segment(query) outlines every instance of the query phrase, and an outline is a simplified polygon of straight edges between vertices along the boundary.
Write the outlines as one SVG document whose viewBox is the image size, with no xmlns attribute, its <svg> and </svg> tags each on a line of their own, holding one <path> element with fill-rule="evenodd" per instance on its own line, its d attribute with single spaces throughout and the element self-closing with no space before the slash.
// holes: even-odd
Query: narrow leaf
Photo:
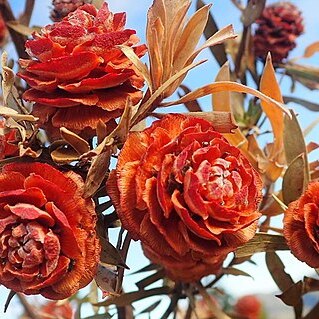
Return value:
<svg viewBox="0 0 319 319">
<path fill-rule="evenodd" d="M 4 312 L 6 312 L 9 306 L 12 299 L 16 294 L 17 293 L 12 290 L 11 289 L 7 297 L 4 307 Z"/>
<path fill-rule="evenodd" d="M 216 60 L 220 66 L 224 65 L 227 61 L 227 57 L 226 53 L 225 46 L 222 42 L 221 44 L 215 46 L 211 46 L 210 49 Z M 209 14 L 206 26 L 204 32 L 205 38 L 208 39 L 214 34 L 218 31 L 218 27 L 212 15 L 210 14 Z M 205 5 L 203 1 L 201 0 L 197 0 L 196 6 L 197 10 Z"/>
<path fill-rule="evenodd" d="M 254 23 L 256 19 L 260 16 L 265 6 L 266 0 L 256 0 L 254 1 L 249 1 L 247 6 L 244 10 L 242 15 L 241 20 L 245 27 L 247 27 Z"/>
<path fill-rule="evenodd" d="M 218 111 L 231 112 L 231 98 L 230 93 L 229 91 L 225 91 L 223 92 L 219 92 L 212 95 L 212 103 L 214 111 Z M 221 81 L 230 81 L 230 75 L 229 64 L 227 61 L 221 68 L 218 73 L 215 79 L 216 82 Z"/>
<path fill-rule="evenodd" d="M 236 258 L 239 258 L 249 256 L 259 252 L 272 252 L 278 250 L 289 250 L 289 249 L 283 236 L 279 235 L 274 235 L 263 233 L 257 233 L 250 241 L 236 250 L 235 253 Z"/>
<path fill-rule="evenodd" d="M 285 103 L 289 103 L 291 102 L 296 103 L 307 108 L 308 110 L 316 112 L 319 112 L 319 104 L 312 102 L 303 99 L 290 96 L 284 96 L 284 101 Z"/>
<path fill-rule="evenodd" d="M 73 147 L 76 152 L 80 155 L 85 153 L 89 151 L 90 149 L 88 142 L 73 132 L 64 127 L 61 127 L 60 130 L 60 134 L 63 139 Z"/>
<path fill-rule="evenodd" d="M 33 27 L 31 28 L 25 25 L 21 24 L 17 21 L 7 21 L 6 24 L 7 26 L 20 34 L 27 36 L 31 36 L 34 32 L 38 32 L 42 29 L 39 27 Z"/>
<path fill-rule="evenodd" d="M 290 164 L 287 169 L 283 177 L 282 188 L 283 200 L 286 205 L 300 197 L 304 191 L 308 182 L 308 175 L 304 172 L 306 172 L 306 162 L 304 154 L 301 154 L 295 158 Z"/>
<path fill-rule="evenodd" d="M 199 104 L 199 103 L 196 100 L 185 103 L 185 105 L 189 112 L 201 112 L 202 110 Z M 191 90 L 186 86 L 182 84 L 181 86 L 180 84 L 180 89 L 182 89 L 185 95 L 191 92 Z M 178 95 L 181 99 L 182 96 L 178 91 Z"/>
<path fill-rule="evenodd" d="M 240 276 L 252 277 L 251 275 L 246 272 L 241 270 L 237 268 L 231 267 L 227 268 L 223 268 L 222 270 L 222 273 L 227 275 Z"/>
<path fill-rule="evenodd" d="M 315 42 L 306 47 L 306 49 L 305 49 L 303 57 L 306 58 L 308 58 L 312 56 L 317 52 L 319 52 L 319 41 Z"/>
<path fill-rule="evenodd" d="M 109 306 L 113 304 L 117 306 L 123 307 L 124 306 L 129 305 L 134 302 L 142 299 L 157 295 L 167 295 L 172 292 L 172 288 L 163 286 L 165 287 L 163 287 L 150 289 L 148 290 L 141 290 L 128 293 L 125 293 L 117 297 L 112 297 L 106 300 L 96 304 L 94 305 L 100 307 L 105 306 L 103 307 Z"/>
<path fill-rule="evenodd" d="M 125 263 L 120 253 L 119 252 L 109 241 L 102 237 L 100 237 L 100 241 L 102 249 L 100 257 L 100 264 L 104 265 L 105 267 L 105 264 L 123 267 L 127 269 L 129 269 L 129 268 Z"/>
</svg>

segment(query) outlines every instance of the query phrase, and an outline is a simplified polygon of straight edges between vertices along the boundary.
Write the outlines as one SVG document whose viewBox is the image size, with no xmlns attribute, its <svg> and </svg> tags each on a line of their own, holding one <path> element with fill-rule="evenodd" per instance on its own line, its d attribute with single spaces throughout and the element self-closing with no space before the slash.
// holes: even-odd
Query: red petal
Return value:
<svg viewBox="0 0 319 319">
<path fill-rule="evenodd" d="M 54 58 L 47 62 L 33 64 L 28 67 L 27 71 L 44 77 L 48 79 L 52 79 L 71 80 L 78 79 L 82 78 L 86 76 L 101 63 L 104 61 L 93 52 L 80 52 L 70 56 L 65 56 Z"/>
<path fill-rule="evenodd" d="M 59 88 L 72 93 L 78 93 L 87 92 L 96 89 L 103 89 L 118 86 L 122 84 L 134 74 L 134 71 L 130 70 L 126 70 L 122 73 L 110 73 L 100 77 L 96 78 L 86 78 L 79 82 L 70 84 L 60 85 L 59 84 Z"/>
<path fill-rule="evenodd" d="M 57 111 L 52 118 L 52 122 L 53 126 L 58 127 L 64 126 L 65 127 L 72 130 L 82 130 L 87 127 L 96 128 L 100 120 L 105 123 L 120 116 L 122 111 L 117 110 L 110 112 L 94 106 L 89 106 L 81 105 L 67 108 L 59 109 Z"/>
<path fill-rule="evenodd" d="M 13 206 L 7 206 L 13 214 L 19 217 L 24 220 L 37 220 L 51 227 L 55 225 L 55 222 L 53 218 L 46 212 L 32 205 L 28 204 L 17 204 Z"/>
<path fill-rule="evenodd" d="M 53 57 L 57 57 L 63 55 L 65 48 L 57 43 L 52 42 L 49 38 L 45 38 L 41 37 L 43 38 L 38 38 L 31 40 L 26 41 L 25 45 L 27 53 L 31 56 L 33 56 L 40 60 L 42 62 L 50 60 Z"/>
<path fill-rule="evenodd" d="M 5 191 L 7 191 L 19 189 L 23 189 L 24 187 L 24 177 L 21 173 L 17 172 L 6 172 L 2 171 L 2 172 L 0 175 L 0 192 Z"/>
<path fill-rule="evenodd" d="M 18 76 L 27 82 L 27 84 L 33 88 L 41 91 L 50 92 L 57 88 L 58 83 L 56 79 L 50 80 L 48 80 L 44 78 L 39 77 L 35 75 L 25 71 L 26 72 L 21 72 L 17 73 Z"/>
<path fill-rule="evenodd" d="M 69 258 L 75 259 L 78 258 L 79 254 L 81 254 L 81 252 L 74 234 L 68 221 L 66 217 L 63 212 L 56 207 L 53 202 L 50 202 L 46 204 L 46 208 L 50 215 L 55 217 L 57 224 L 60 228 L 61 229 L 59 229 L 61 233 L 59 235 L 62 253 Z"/>
<path fill-rule="evenodd" d="M 33 89 L 26 90 L 23 95 L 23 98 L 28 101 L 35 102 L 46 105 L 61 108 L 66 108 L 71 106 L 75 106 L 81 104 L 90 105 L 94 105 L 98 102 L 98 98 L 96 94 L 72 94 L 62 91 L 57 90 L 51 93 L 44 92 Z"/>
<path fill-rule="evenodd" d="M 34 187 L 35 188 L 30 188 L 26 190 L 22 189 L 19 189 L 10 191 L 6 191 L 0 192 L 0 203 L 4 203 L 6 204 L 13 205 L 17 203 L 25 203 L 33 205 L 37 207 L 42 207 L 47 201 L 45 196 L 42 191 L 38 188 Z"/>
</svg>

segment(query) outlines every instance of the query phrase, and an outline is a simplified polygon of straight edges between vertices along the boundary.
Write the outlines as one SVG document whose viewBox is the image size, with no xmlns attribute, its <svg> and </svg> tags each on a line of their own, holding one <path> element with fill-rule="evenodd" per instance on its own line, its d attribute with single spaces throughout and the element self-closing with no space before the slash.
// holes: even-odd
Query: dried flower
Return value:
<svg viewBox="0 0 319 319">
<path fill-rule="evenodd" d="M 303 33 L 304 29 L 301 13 L 296 6 L 289 2 L 280 2 L 267 6 L 260 17 L 256 22 L 258 26 L 255 32 L 254 39 L 254 45 L 255 55 L 263 60 L 266 60 L 267 54 L 270 51 L 272 55 L 272 59 L 274 63 L 281 63 L 288 55 L 290 51 L 296 47 L 296 38 Z"/>
<path fill-rule="evenodd" d="M 40 294 L 50 299 L 63 299 L 69 297 L 79 289 L 87 285 L 94 277 L 99 258 L 100 246 L 95 230 L 96 218 L 93 201 L 82 197 L 83 182 L 80 176 L 72 172 L 61 173 L 50 165 L 39 163 L 13 163 L 3 167 L 0 177 L 0 204 L 2 208 L 0 215 L 0 283 L 10 289 L 27 294 Z"/>
<path fill-rule="evenodd" d="M 16 130 L 12 128 L 9 132 L 5 132 L 5 119 L 1 118 L 3 119 L 0 119 L 0 159 L 3 159 L 9 156 L 13 156 L 18 154 L 18 146 L 12 143 L 16 141 Z"/>
<path fill-rule="evenodd" d="M 140 89 L 143 85 L 143 79 L 136 74 L 134 66 L 116 45 L 134 46 L 138 41 L 134 30 L 124 29 L 125 21 L 125 13 L 111 13 L 105 2 L 98 12 L 93 5 L 87 4 L 74 11 L 61 21 L 43 28 L 41 34 L 35 34 L 33 39 L 26 42 L 26 50 L 33 60 L 26 60 L 20 59 L 20 64 L 23 69 L 19 74 L 32 88 L 23 93 L 23 98 L 34 103 L 33 114 L 38 117 L 49 132 L 52 124 L 54 128 L 66 127 L 74 131 L 80 131 L 86 128 L 95 129 L 99 121 L 107 122 L 119 116 L 123 112 L 127 98 L 131 98 L 133 104 L 137 103 L 142 96 Z M 137 56 L 142 56 L 146 50 L 145 44 L 133 47 Z"/>
<path fill-rule="evenodd" d="M 89 4 L 92 3 L 92 0 L 52 0 L 53 9 L 52 9 L 50 17 L 55 22 L 61 21 L 64 17 L 66 17 L 69 13 L 74 11 L 79 7 L 85 4 Z"/>
<path fill-rule="evenodd" d="M 256 296 L 252 295 L 247 295 L 238 299 L 237 303 L 235 305 L 235 311 L 236 315 L 243 319 L 257 319 L 261 318 L 262 312 L 262 305 L 260 301 Z"/>
<path fill-rule="evenodd" d="M 1 14 L 0 15 L 0 48 L 3 45 L 8 34 L 8 31 L 4 20 Z"/>
<path fill-rule="evenodd" d="M 36 309 L 37 314 L 37 318 L 42 319 L 74 319 L 73 310 L 69 302 L 64 302 L 61 304 L 54 301 L 49 301 L 44 304 L 38 309 Z M 19 319 L 31 319 L 28 315 L 24 315 Z"/>
<path fill-rule="evenodd" d="M 218 272 L 224 259 L 227 254 L 246 242 L 254 236 L 260 214 L 257 210 L 261 197 L 261 181 L 260 177 L 236 147 L 230 145 L 206 120 L 174 114 L 166 116 L 142 132 L 134 132 L 129 135 L 119 156 L 117 167 L 110 175 L 107 185 L 108 192 L 113 201 L 123 225 L 131 234 L 135 240 L 141 240 L 146 255 L 154 262 L 163 266 L 170 277 L 176 280 L 189 281 L 197 280 L 205 275 Z"/>
<path fill-rule="evenodd" d="M 311 182 L 306 190 L 299 199 L 290 203 L 284 217 L 284 235 L 290 248 L 292 253 L 300 260 L 307 263 L 311 267 L 315 268 L 319 267 L 319 241 L 318 237 L 319 233 L 319 182 Z"/>
</svg>

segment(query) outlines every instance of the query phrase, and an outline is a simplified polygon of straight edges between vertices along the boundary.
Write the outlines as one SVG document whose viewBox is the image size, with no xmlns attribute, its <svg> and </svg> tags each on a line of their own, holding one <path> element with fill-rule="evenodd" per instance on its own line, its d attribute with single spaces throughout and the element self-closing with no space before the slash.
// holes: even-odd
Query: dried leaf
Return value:
<svg viewBox="0 0 319 319">
<path fill-rule="evenodd" d="M 249 256 L 259 252 L 272 252 L 278 250 L 289 250 L 289 249 L 283 236 L 279 235 L 274 235 L 263 233 L 257 233 L 250 241 L 236 250 L 235 253 L 236 258 L 239 258 Z"/>
<path fill-rule="evenodd" d="M 266 0 L 255 0 L 253 1 L 249 1 L 247 6 L 244 10 L 242 14 L 241 20 L 244 26 L 247 27 L 254 23 L 256 19 L 260 16 L 265 6 Z"/>
<path fill-rule="evenodd" d="M 157 301 L 146 308 L 137 314 L 139 314 L 149 313 L 156 309 L 161 302 L 161 300 L 159 300 Z"/>
<path fill-rule="evenodd" d="M 88 143 L 88 142 L 73 132 L 64 127 L 61 127 L 60 130 L 60 134 L 63 139 L 74 148 L 74 150 L 80 155 L 90 151 L 90 147 Z"/>
<path fill-rule="evenodd" d="M 246 272 L 241 270 L 237 268 L 231 267 L 227 268 L 223 268 L 222 271 L 223 274 L 237 276 L 244 276 L 253 278 L 252 277 L 252 276 Z"/>
<path fill-rule="evenodd" d="M 19 132 L 21 137 L 21 141 L 23 142 L 25 141 L 27 137 L 27 133 L 25 127 L 21 125 L 17 122 L 11 117 L 6 119 L 6 126 L 9 128 L 13 129 L 17 129 Z"/>
<path fill-rule="evenodd" d="M 135 283 L 139 290 L 145 289 L 148 286 L 161 279 L 163 279 L 164 275 L 164 271 L 163 270 L 159 270 L 153 274 Z"/>
<path fill-rule="evenodd" d="M 138 119 L 149 111 L 149 109 L 156 100 L 164 93 L 166 89 L 170 87 L 170 85 L 185 74 L 186 74 L 192 69 L 201 64 L 205 62 L 204 60 L 197 62 L 187 66 L 170 78 L 158 88 L 148 100 L 140 106 L 136 114 L 133 117 L 132 122 L 134 125 L 137 119 Z"/>
<path fill-rule="evenodd" d="M 189 112 L 201 112 L 202 110 L 199 104 L 196 100 L 185 103 L 185 105 Z M 182 84 L 180 85 L 180 89 L 182 89 L 185 95 L 191 92 L 191 90 L 186 86 Z M 180 98 L 184 95 L 181 95 L 178 91 L 178 95 Z"/>
<path fill-rule="evenodd" d="M 104 151 L 102 152 L 94 158 L 88 172 L 84 187 L 84 192 L 83 197 L 86 198 L 91 197 L 98 189 L 108 173 L 108 169 L 110 164 L 110 158 L 112 153 L 112 149 L 114 140 L 110 138 L 109 143 L 107 143 L 104 148 Z"/>
<path fill-rule="evenodd" d="M 305 49 L 303 57 L 306 58 L 308 58 L 312 56 L 316 53 L 319 52 L 319 41 L 315 42 L 306 47 L 306 49 Z"/>
<path fill-rule="evenodd" d="M 311 310 L 303 319 L 316 319 L 318 318 L 319 306 L 319 301 Z"/>
<path fill-rule="evenodd" d="M 260 92 L 252 88 L 246 86 L 242 84 L 236 82 L 226 81 L 220 81 L 207 85 L 195 90 L 178 100 L 161 104 L 161 106 L 170 106 L 185 103 L 204 96 L 224 91 L 231 91 L 251 94 L 266 102 L 275 109 L 279 110 L 285 113 L 289 116 L 291 116 L 289 111 L 285 107 L 283 104 Z"/>
<path fill-rule="evenodd" d="M 32 158 L 36 158 L 40 157 L 41 153 L 42 153 L 42 149 L 40 149 L 36 151 L 32 150 L 30 147 L 26 147 L 22 144 L 24 143 L 19 143 L 19 156 L 22 157 L 27 156 Z"/>
<path fill-rule="evenodd" d="M 231 112 L 231 99 L 230 92 L 228 91 L 222 91 L 224 92 L 219 92 L 212 95 L 212 103 L 214 111 L 218 111 Z M 230 75 L 229 64 L 227 61 L 221 68 L 218 73 L 215 79 L 216 82 L 221 81 L 230 81 Z"/>
<path fill-rule="evenodd" d="M 146 82 L 151 93 L 153 92 L 153 88 L 152 83 L 151 76 L 147 67 L 140 59 L 135 53 L 133 49 L 131 47 L 123 45 L 118 45 L 120 46 L 117 46 L 133 64 L 142 76 Z"/>
<path fill-rule="evenodd" d="M 298 156 L 291 162 L 286 171 L 283 177 L 282 187 L 283 199 L 284 203 L 287 205 L 291 202 L 297 199 L 301 196 L 305 189 L 308 182 L 308 177 L 306 166 L 305 154 L 303 153 Z"/>
<path fill-rule="evenodd" d="M 107 240 L 104 237 L 100 237 L 100 241 L 102 249 L 100 257 L 100 264 L 104 266 L 112 265 L 122 267 L 128 269 L 130 268 L 125 264 L 125 263 L 121 255 L 117 249 Z"/>
<path fill-rule="evenodd" d="M 301 297 L 302 293 L 303 283 L 302 281 L 298 281 L 298 282 L 294 284 L 291 286 L 281 294 L 276 296 L 281 299 L 286 305 L 301 308 L 302 310 L 302 301 Z M 301 310 L 298 310 L 300 314 L 301 314 Z"/>
<path fill-rule="evenodd" d="M 115 270 L 116 269 L 114 266 L 110 267 L 106 267 L 100 264 L 98 264 L 97 271 L 95 278 L 96 283 L 99 288 L 103 291 L 103 296 L 110 295 L 114 295 L 115 293 L 116 286 L 117 280 L 117 273 L 116 275 Z M 95 304 L 96 307 L 99 304 Z"/>
<path fill-rule="evenodd" d="M 97 126 L 96 131 L 97 139 L 97 143 L 100 144 L 101 144 L 104 139 L 106 138 L 107 134 L 107 127 L 105 123 L 101 120 L 99 120 Z"/>
<path fill-rule="evenodd" d="M 269 216 L 267 217 L 276 216 L 282 214 L 284 211 L 278 201 L 271 197 L 267 202 L 267 203 L 262 209 L 260 212 L 264 215 Z M 282 192 L 280 191 L 279 193 L 275 194 L 276 196 L 279 200 L 283 200 L 282 196 Z"/>
<path fill-rule="evenodd" d="M 98 9 L 100 9 L 105 1 L 103 0 L 92 0 L 92 5 L 93 5 Z"/>
<path fill-rule="evenodd" d="M 274 137 L 274 144 L 268 158 L 271 161 L 277 164 L 281 165 L 280 160 L 281 153 L 283 149 L 283 141 L 284 119 L 284 113 L 277 107 L 265 100 L 261 100 L 261 104 L 262 108 L 269 120 L 273 131 Z M 283 101 L 281 93 L 280 88 L 276 79 L 275 72 L 271 60 L 270 54 L 268 54 L 264 70 L 261 78 L 260 87 L 260 91 L 264 94 L 268 96 L 281 103 L 283 103 Z M 289 118 L 292 117 L 288 113 Z"/>
<path fill-rule="evenodd" d="M 302 84 L 308 88 L 312 90 L 319 89 L 319 68 L 292 63 L 288 63 L 280 66 L 282 67 L 286 70 L 286 74 L 290 75 L 295 81 L 297 81 Z"/>
<path fill-rule="evenodd" d="M 121 307 L 132 304 L 134 302 L 151 296 L 162 295 L 167 295 L 172 292 L 172 288 L 163 286 L 165 287 L 163 287 L 150 289 L 148 290 L 140 290 L 128 293 L 125 293 L 117 297 L 111 297 L 105 301 L 95 304 L 95 306 L 99 306 L 100 307 L 104 306 L 105 307 L 113 304 Z"/>
<path fill-rule="evenodd" d="M 11 289 L 7 297 L 4 307 L 4 313 L 6 312 L 9 306 L 12 299 L 16 294 L 17 293 L 12 290 Z"/>
<path fill-rule="evenodd" d="M 303 294 L 305 294 L 309 292 L 319 291 L 319 280 L 314 278 L 306 277 L 305 275 L 303 282 Z"/>
<path fill-rule="evenodd" d="M 38 32 L 42 29 L 39 27 L 29 27 L 16 21 L 7 21 L 6 24 L 7 26 L 20 34 L 27 36 L 31 36 L 34 32 Z"/>
<path fill-rule="evenodd" d="M 308 110 L 316 112 L 319 112 L 319 104 L 308 101 L 303 99 L 290 96 L 284 96 L 284 102 L 287 103 L 291 102 L 296 103 L 307 108 Z"/>
<path fill-rule="evenodd" d="M 274 252 L 270 252 L 266 253 L 266 263 L 270 274 L 280 290 L 284 292 L 285 291 L 286 291 L 295 284 L 290 275 L 285 272 L 285 267 L 278 255 Z M 302 309 L 302 300 L 300 296 L 299 295 L 300 300 L 299 301 L 294 308 L 295 310 L 296 318 L 300 318 L 301 317 Z"/>
<path fill-rule="evenodd" d="M 216 60 L 219 64 L 221 66 L 225 64 L 227 60 L 227 57 L 225 49 L 225 45 L 222 43 L 220 44 L 215 46 L 211 46 L 210 49 Z M 210 14 L 209 14 L 206 26 L 204 32 L 205 38 L 208 39 L 210 38 L 212 34 L 214 34 L 218 31 L 218 27 L 212 15 Z M 198 9 L 204 6 L 205 6 L 204 2 L 200 0 L 197 0 L 196 7 Z"/>
<path fill-rule="evenodd" d="M 68 164 L 79 159 L 79 154 L 72 148 L 64 145 L 59 147 L 58 147 L 55 149 L 50 153 L 52 160 L 56 163 L 61 165 Z"/>
</svg>

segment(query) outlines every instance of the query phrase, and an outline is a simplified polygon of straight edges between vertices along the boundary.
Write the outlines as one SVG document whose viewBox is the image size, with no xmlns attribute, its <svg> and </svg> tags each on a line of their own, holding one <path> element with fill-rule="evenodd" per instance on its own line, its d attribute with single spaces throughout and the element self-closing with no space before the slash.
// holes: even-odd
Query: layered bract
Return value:
<svg viewBox="0 0 319 319">
<path fill-rule="evenodd" d="M 246 242 L 254 236 L 260 214 L 257 209 L 261 198 L 261 182 L 260 177 L 236 147 L 231 146 L 206 120 L 174 114 L 166 116 L 142 132 L 134 132 L 130 134 L 121 151 L 116 169 L 111 172 L 107 185 L 107 189 L 124 227 L 129 231 L 135 240 L 141 240 L 145 254 L 154 262 L 163 266 L 170 277 L 176 280 L 189 281 L 197 280 L 205 275 L 218 272 L 227 254 Z"/>
</svg>

